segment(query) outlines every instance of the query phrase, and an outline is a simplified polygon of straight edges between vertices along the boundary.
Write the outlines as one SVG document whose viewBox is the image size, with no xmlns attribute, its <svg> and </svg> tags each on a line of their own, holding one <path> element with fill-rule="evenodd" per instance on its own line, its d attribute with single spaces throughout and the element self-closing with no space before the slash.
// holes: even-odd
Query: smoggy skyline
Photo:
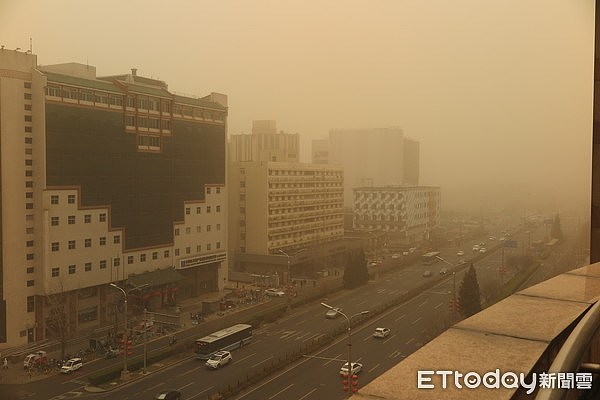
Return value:
<svg viewBox="0 0 600 400">
<path fill-rule="evenodd" d="M 214 91 L 229 95 L 228 133 L 250 133 L 252 119 L 275 119 L 280 130 L 301 135 L 302 161 L 310 161 L 310 140 L 327 137 L 331 128 L 370 128 L 396 126 L 421 143 L 421 184 L 442 186 L 443 202 L 449 207 L 493 208 L 510 203 L 522 207 L 555 209 L 589 204 L 591 155 L 594 1 L 437 1 L 277 1 L 171 2 L 61 1 L 45 2 L 5 0 L 0 3 L 0 45 L 26 50 L 32 37 L 33 51 L 42 65 L 67 62 L 88 63 L 97 67 L 98 75 L 121 74 L 136 66 L 140 75 L 162 79 L 175 91 L 202 96 Z"/>
</svg>

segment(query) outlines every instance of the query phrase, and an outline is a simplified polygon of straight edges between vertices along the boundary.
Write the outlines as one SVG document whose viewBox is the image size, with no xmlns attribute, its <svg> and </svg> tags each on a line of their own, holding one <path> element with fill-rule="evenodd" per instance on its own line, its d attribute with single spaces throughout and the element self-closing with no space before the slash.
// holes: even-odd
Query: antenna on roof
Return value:
<svg viewBox="0 0 600 400">
<path fill-rule="evenodd" d="M 31 54 L 32 50 L 32 37 L 28 38 L 30 39 L 29 42 L 29 51 Z"/>
</svg>

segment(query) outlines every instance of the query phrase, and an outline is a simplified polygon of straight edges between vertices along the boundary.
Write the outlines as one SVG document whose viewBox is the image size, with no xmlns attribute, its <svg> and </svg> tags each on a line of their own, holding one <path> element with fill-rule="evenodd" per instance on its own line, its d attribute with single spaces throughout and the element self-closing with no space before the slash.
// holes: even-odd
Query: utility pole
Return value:
<svg viewBox="0 0 600 400">
<path fill-rule="evenodd" d="M 143 354 L 144 352 L 143 374 L 147 374 L 147 310 L 145 307 L 143 312 L 144 334 L 144 339 Z"/>
</svg>

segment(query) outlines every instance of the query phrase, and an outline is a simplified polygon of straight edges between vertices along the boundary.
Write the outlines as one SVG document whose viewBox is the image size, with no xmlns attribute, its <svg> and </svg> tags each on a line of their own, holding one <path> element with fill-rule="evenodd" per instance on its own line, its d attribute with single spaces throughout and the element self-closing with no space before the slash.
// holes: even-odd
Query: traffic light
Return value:
<svg viewBox="0 0 600 400">
<path fill-rule="evenodd" d="M 128 339 L 126 343 L 124 339 L 121 339 L 120 344 L 120 354 L 124 354 L 126 351 L 128 356 L 133 354 L 132 344 L 132 341 Z"/>
<path fill-rule="evenodd" d="M 449 303 L 449 307 L 450 311 L 454 312 L 454 311 L 458 312 L 460 309 L 459 299 L 450 299 Z"/>
<path fill-rule="evenodd" d="M 352 379 L 351 385 L 351 389 L 353 393 L 357 392 L 358 390 L 358 375 L 355 374 L 351 376 L 351 381 Z"/>
</svg>

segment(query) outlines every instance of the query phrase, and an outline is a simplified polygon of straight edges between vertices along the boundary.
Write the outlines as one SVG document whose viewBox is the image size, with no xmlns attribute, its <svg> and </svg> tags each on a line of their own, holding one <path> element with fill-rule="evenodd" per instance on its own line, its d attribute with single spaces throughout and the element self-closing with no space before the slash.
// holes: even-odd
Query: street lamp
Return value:
<svg viewBox="0 0 600 400">
<path fill-rule="evenodd" d="M 325 303 L 321 302 L 320 304 L 327 309 L 334 310 L 341 315 L 346 318 L 348 326 L 347 330 L 348 334 L 348 368 L 349 380 L 352 375 L 353 370 L 352 366 L 351 357 L 351 319 L 357 316 L 365 315 L 369 313 L 369 311 L 362 311 L 353 315 L 349 317 L 346 314 L 339 310 L 335 310 L 335 308 Z M 351 384 L 349 384 L 348 397 L 352 396 Z"/>
<path fill-rule="evenodd" d="M 123 348 L 124 360 L 124 365 L 123 370 L 121 374 L 121 380 L 128 380 L 130 376 L 129 377 L 129 372 L 127 366 L 127 350 L 128 344 L 127 346 L 128 336 L 128 323 L 127 294 L 125 290 L 114 283 L 109 283 L 110 286 L 117 289 L 121 291 L 124 297 L 124 314 L 125 324 Z"/>
<path fill-rule="evenodd" d="M 291 255 L 279 248 L 278 252 L 279 252 L 287 257 L 287 284 L 291 284 L 291 256 L 294 256 L 300 253 L 305 251 L 307 249 L 301 249 Z"/>
<path fill-rule="evenodd" d="M 438 259 L 447 264 L 451 267 L 453 268 L 452 274 L 453 276 L 453 281 L 452 302 L 452 323 L 454 322 L 455 316 L 455 312 L 457 311 L 456 288 L 456 275 L 455 266 L 446 260 L 439 256 L 434 256 Z"/>
</svg>

